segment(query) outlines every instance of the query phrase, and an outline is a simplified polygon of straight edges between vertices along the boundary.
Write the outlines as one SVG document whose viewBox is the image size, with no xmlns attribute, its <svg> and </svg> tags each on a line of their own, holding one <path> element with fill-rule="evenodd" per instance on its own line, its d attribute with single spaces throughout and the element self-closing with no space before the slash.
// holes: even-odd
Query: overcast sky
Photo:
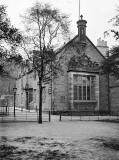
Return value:
<svg viewBox="0 0 119 160">
<path fill-rule="evenodd" d="M 107 22 L 117 13 L 116 10 L 117 6 L 119 6 L 119 0 L 80 0 L 81 2 L 81 13 L 87 21 L 87 35 L 96 46 L 97 42 L 97 38 L 101 37 L 104 38 L 103 34 L 105 30 L 108 30 L 110 26 L 111 25 Z M 77 34 L 77 25 L 76 23 L 78 19 L 79 15 L 79 0 L 37 0 L 38 1 L 40 2 L 47 3 L 47 2 L 52 5 L 52 6 L 61 10 L 61 12 L 68 14 L 70 16 L 71 24 L 71 31 L 73 32 L 73 36 Z M 7 8 L 8 14 L 12 22 L 17 28 L 21 26 L 21 20 L 19 16 L 21 14 L 23 14 L 26 9 L 31 6 L 36 2 L 36 0 L 5 0 L 0 0 L 1 5 L 2 4 L 5 4 L 9 7 Z M 112 38 L 107 38 L 109 39 L 105 39 L 108 41 L 108 45 L 110 45 L 114 44 L 112 40 Z"/>
</svg>

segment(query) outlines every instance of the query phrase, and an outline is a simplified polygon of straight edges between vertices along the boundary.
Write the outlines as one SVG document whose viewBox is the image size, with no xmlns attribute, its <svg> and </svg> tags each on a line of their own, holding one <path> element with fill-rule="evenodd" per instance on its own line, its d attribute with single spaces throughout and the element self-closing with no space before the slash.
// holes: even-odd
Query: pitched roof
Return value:
<svg viewBox="0 0 119 160">
<path fill-rule="evenodd" d="M 66 47 L 72 43 L 77 37 L 78 39 L 78 35 L 77 35 L 65 44 L 59 48 L 55 51 L 57 55 L 59 53 L 64 49 L 66 48 L 64 47 Z M 86 36 L 86 38 L 97 51 L 100 55 L 101 56 L 105 59 L 104 55 L 100 52 L 98 48 L 94 45 L 92 41 Z M 22 74 L 22 78 L 24 76 L 26 76 L 24 75 L 29 74 L 33 72 L 33 69 L 31 69 L 31 70 L 27 72 L 27 73 L 23 75 Z M 20 79 L 21 77 L 17 78 Z"/>
<path fill-rule="evenodd" d="M 77 35 L 69 41 L 58 49 L 57 49 L 56 53 L 60 53 L 63 49 L 69 45 L 71 44 L 69 43 L 71 43 L 79 36 Z M 105 59 L 104 55 L 99 51 L 99 50 L 87 36 L 86 37 L 86 38 L 92 45 L 103 58 Z"/>
</svg>

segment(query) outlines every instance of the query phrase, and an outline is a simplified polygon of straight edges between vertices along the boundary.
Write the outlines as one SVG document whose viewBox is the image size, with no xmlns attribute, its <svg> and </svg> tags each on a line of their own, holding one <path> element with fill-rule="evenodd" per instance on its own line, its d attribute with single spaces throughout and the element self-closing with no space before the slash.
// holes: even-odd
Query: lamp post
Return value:
<svg viewBox="0 0 119 160">
<path fill-rule="evenodd" d="M 52 55 L 51 58 L 51 107 L 50 110 L 52 115 L 53 113 L 53 91 L 52 93 L 53 89 L 53 80 L 52 82 L 53 78 L 53 56 L 55 55 L 51 54 Z M 53 49 L 51 49 L 51 53 L 53 53 Z"/>
<path fill-rule="evenodd" d="M 13 88 L 14 96 L 14 116 L 15 118 L 15 113 L 16 101 L 16 94 L 17 88 L 15 87 Z"/>
</svg>

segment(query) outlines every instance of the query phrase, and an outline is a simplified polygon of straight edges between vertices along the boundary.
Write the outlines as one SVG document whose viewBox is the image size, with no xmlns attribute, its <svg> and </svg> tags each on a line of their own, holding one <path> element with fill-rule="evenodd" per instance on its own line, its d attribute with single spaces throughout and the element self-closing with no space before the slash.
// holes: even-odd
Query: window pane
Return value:
<svg viewBox="0 0 119 160">
<path fill-rule="evenodd" d="M 87 86 L 87 100 L 90 100 L 90 86 Z"/>
<path fill-rule="evenodd" d="M 90 100 L 90 76 L 87 76 L 87 100 Z"/>
<path fill-rule="evenodd" d="M 74 100 L 77 100 L 78 99 L 77 90 L 77 86 L 75 84 L 73 89 L 74 91 Z"/>
<path fill-rule="evenodd" d="M 78 75 L 78 85 L 82 86 L 82 76 Z"/>
<path fill-rule="evenodd" d="M 86 100 L 86 86 L 83 86 L 83 100 Z"/>
<path fill-rule="evenodd" d="M 95 98 L 95 77 L 91 77 L 91 99 L 94 100 Z"/>
<path fill-rule="evenodd" d="M 83 84 L 82 83 L 82 76 L 81 76 L 77 74 L 76 74 L 74 75 L 73 76 L 73 83 L 79 85 Z"/>
<path fill-rule="evenodd" d="M 86 76 L 84 76 L 82 77 L 83 85 L 84 86 L 86 86 Z"/>
<path fill-rule="evenodd" d="M 72 76 L 74 77 L 73 78 L 74 84 L 77 84 L 78 82 L 78 75 L 76 74 Z"/>
<path fill-rule="evenodd" d="M 79 91 L 78 89 L 79 95 L 79 100 L 82 100 L 82 86 L 79 86 Z"/>
<path fill-rule="evenodd" d="M 84 76 L 82 77 L 83 89 L 83 100 L 86 100 L 86 76 Z"/>
</svg>

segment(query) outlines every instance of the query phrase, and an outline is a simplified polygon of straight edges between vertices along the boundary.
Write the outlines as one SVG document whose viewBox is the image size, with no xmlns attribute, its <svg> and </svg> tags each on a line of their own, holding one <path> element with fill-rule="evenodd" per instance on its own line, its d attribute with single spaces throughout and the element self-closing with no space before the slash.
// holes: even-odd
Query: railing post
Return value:
<svg viewBox="0 0 119 160">
<path fill-rule="evenodd" d="M 51 120 L 51 111 L 49 111 L 49 123 Z"/>
<path fill-rule="evenodd" d="M 15 107 L 16 103 L 15 104 L 16 96 L 16 92 L 14 92 L 14 119 L 16 115 L 15 109 L 16 105 Z"/>
<path fill-rule="evenodd" d="M 61 121 L 61 113 L 60 111 L 60 116 L 59 121 Z"/>
<path fill-rule="evenodd" d="M 6 116 L 8 112 L 7 106 L 6 104 Z"/>
<path fill-rule="evenodd" d="M 27 109 L 26 111 L 26 122 L 27 120 Z"/>
</svg>

